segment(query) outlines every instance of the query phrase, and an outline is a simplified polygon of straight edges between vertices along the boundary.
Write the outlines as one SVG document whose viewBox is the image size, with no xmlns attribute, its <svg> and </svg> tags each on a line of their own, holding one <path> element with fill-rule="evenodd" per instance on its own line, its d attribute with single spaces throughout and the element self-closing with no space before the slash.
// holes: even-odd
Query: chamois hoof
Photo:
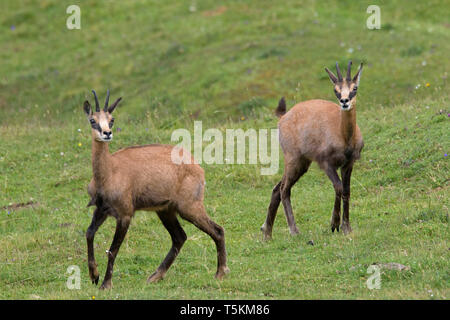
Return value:
<svg viewBox="0 0 450 320">
<path fill-rule="evenodd" d="M 226 274 L 230 273 L 230 269 L 227 266 L 222 268 L 216 272 L 215 278 L 219 280 L 222 280 Z"/>
<path fill-rule="evenodd" d="M 147 282 L 148 283 L 154 283 L 159 281 L 162 280 L 165 274 L 165 273 L 162 272 L 157 270 L 153 274 L 148 277 Z"/>
<path fill-rule="evenodd" d="M 263 234 L 263 239 L 264 241 L 268 241 L 272 240 L 272 235 L 268 234 Z"/>
<path fill-rule="evenodd" d="M 299 235 L 300 232 L 299 231 L 297 227 L 293 227 L 295 228 L 290 229 L 290 234 L 291 236 L 295 236 Z"/>
<path fill-rule="evenodd" d="M 112 289 L 112 282 L 110 281 L 108 282 L 103 282 L 99 289 L 102 290 L 108 290 Z"/>
<path fill-rule="evenodd" d="M 338 233 L 340 229 L 340 225 L 339 227 L 341 221 L 340 216 L 339 214 L 335 214 L 335 212 L 333 211 L 330 224 L 331 226 L 331 232 L 332 230 L 333 234 L 336 229 Z"/>
<path fill-rule="evenodd" d="M 338 233 L 340 231 L 339 226 L 337 227 L 332 226 L 331 229 L 331 230 L 333 234 L 336 229 Z"/>
<path fill-rule="evenodd" d="M 333 234 L 336 229 L 338 233 L 340 231 L 339 222 L 335 223 L 337 222 L 332 221 L 331 224 L 331 230 Z"/>
<path fill-rule="evenodd" d="M 266 241 L 271 240 L 272 238 L 272 234 L 267 229 L 266 224 L 263 224 L 260 229 L 262 231 L 263 235 L 263 240 Z"/>
<path fill-rule="evenodd" d="M 345 223 L 344 225 L 344 222 L 341 226 L 342 230 L 344 234 L 345 235 L 350 234 L 352 231 L 352 229 L 349 223 Z"/>
<path fill-rule="evenodd" d="M 93 284 L 97 285 L 99 281 L 99 274 L 96 267 L 94 268 L 90 268 L 89 273 L 90 278 Z"/>
</svg>

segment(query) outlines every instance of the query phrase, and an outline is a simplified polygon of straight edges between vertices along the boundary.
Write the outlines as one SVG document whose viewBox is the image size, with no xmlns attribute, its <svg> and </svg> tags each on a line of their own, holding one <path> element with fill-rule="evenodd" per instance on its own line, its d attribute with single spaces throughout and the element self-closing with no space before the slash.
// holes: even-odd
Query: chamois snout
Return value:
<svg viewBox="0 0 450 320">
<path fill-rule="evenodd" d="M 112 131 L 110 130 L 108 131 L 103 131 L 101 136 L 100 139 L 100 140 L 105 142 L 113 140 L 112 139 Z"/>
</svg>

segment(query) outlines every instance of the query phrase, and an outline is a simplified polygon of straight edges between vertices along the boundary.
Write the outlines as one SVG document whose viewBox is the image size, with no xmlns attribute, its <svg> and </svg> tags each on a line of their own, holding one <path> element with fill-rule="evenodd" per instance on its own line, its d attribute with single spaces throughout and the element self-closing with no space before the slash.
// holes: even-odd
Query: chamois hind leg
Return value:
<svg viewBox="0 0 450 320">
<path fill-rule="evenodd" d="M 299 233 L 293 214 L 290 198 L 291 193 L 291 189 L 301 176 L 306 173 L 311 163 L 309 160 L 302 158 L 295 161 L 285 162 L 285 171 L 281 183 L 281 190 L 280 194 L 286 217 L 289 227 L 291 235 L 295 235 Z"/>
<path fill-rule="evenodd" d="M 280 193 L 281 181 L 273 188 L 271 199 L 270 206 L 269 204 L 266 220 L 262 226 L 261 227 L 261 231 L 263 232 L 264 240 L 270 240 L 272 237 L 272 230 L 274 222 L 277 212 L 281 199 Z"/>
<path fill-rule="evenodd" d="M 172 247 L 163 261 L 154 273 L 148 278 L 147 282 L 155 282 L 162 279 L 174 261 L 181 249 L 187 237 L 176 216 L 176 211 L 170 207 L 168 210 L 162 211 L 158 211 L 157 214 L 164 226 L 170 234 L 172 241 Z"/>
<path fill-rule="evenodd" d="M 98 284 L 99 274 L 97 268 L 97 264 L 95 259 L 94 250 L 94 243 L 93 245 L 95 235 L 98 229 L 103 223 L 107 219 L 107 214 L 102 209 L 97 207 L 94 211 L 91 223 L 87 230 L 86 235 L 88 254 L 88 259 L 89 275 L 93 283 Z"/>
<path fill-rule="evenodd" d="M 326 164 L 320 164 L 321 167 L 325 172 L 331 181 L 335 190 L 335 201 L 331 219 L 331 229 L 333 233 L 335 229 L 339 232 L 340 218 L 340 211 L 342 194 L 343 190 L 343 186 L 335 168 L 330 165 Z"/>
<path fill-rule="evenodd" d="M 116 229 L 114 237 L 110 248 L 108 252 L 108 263 L 106 272 L 105 277 L 100 289 L 110 289 L 112 286 L 112 278 L 114 262 L 117 255 L 120 247 L 124 239 L 129 227 L 131 219 L 131 215 L 127 215 L 121 216 L 119 215 L 116 222 Z"/>
<path fill-rule="evenodd" d="M 350 225 L 349 216 L 349 211 L 350 189 L 350 180 L 352 172 L 353 164 L 354 163 L 351 163 L 341 169 L 342 180 L 343 184 L 343 192 L 342 196 L 343 202 L 343 216 L 342 223 L 341 227 L 345 235 L 353 231 Z"/>
<path fill-rule="evenodd" d="M 217 271 L 215 277 L 218 279 L 222 279 L 229 271 L 226 262 L 226 253 L 225 242 L 224 229 L 209 218 L 201 200 L 188 203 L 185 203 L 181 206 L 179 206 L 178 211 L 182 218 L 194 224 L 198 228 L 209 235 L 214 241 L 216 245 L 218 262 L 217 267 Z"/>
</svg>

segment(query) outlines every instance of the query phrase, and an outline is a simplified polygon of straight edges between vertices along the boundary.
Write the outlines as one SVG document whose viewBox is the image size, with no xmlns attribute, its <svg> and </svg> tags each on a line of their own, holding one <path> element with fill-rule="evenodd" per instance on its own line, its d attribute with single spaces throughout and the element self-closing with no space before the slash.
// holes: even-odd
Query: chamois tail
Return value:
<svg viewBox="0 0 450 320">
<path fill-rule="evenodd" d="M 278 106 L 275 111 L 275 115 L 280 118 L 281 117 L 286 113 L 286 102 L 284 97 L 282 97 L 279 102 L 278 105 Z"/>
</svg>

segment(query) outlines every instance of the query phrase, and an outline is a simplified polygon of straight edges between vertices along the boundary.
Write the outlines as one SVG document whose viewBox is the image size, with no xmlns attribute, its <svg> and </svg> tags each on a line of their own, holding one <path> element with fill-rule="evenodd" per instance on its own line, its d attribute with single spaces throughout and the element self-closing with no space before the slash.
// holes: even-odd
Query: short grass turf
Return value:
<svg viewBox="0 0 450 320">
<path fill-rule="evenodd" d="M 181 1 L 76 1 L 81 9 L 81 30 L 66 29 L 66 9 L 73 1 L 2 1 L 0 5 L 0 236 L 0 299 L 147 299 L 448 299 L 450 286 L 449 199 L 449 73 L 450 27 L 448 20 L 449 2 L 437 1 Z M 264 242 L 259 229 L 264 221 L 273 186 L 281 179 L 283 160 L 281 156 L 277 175 L 261 176 L 260 165 L 204 165 L 207 183 L 205 202 L 209 215 L 225 228 L 230 274 L 222 281 L 215 280 L 216 255 L 213 240 L 189 223 L 181 222 L 189 238 L 163 282 L 146 285 L 146 279 L 163 259 L 171 245 L 169 235 L 154 213 L 137 212 L 116 261 L 111 291 L 103 292 L 89 282 L 85 234 L 91 218 L 86 187 L 91 177 L 90 129 L 82 110 L 82 101 L 91 98 L 90 89 L 96 89 L 102 100 L 108 87 L 114 99 L 119 96 L 125 98 L 117 110 L 112 152 L 130 145 L 171 142 L 171 133 L 179 127 L 193 131 L 193 121 L 202 121 L 205 128 L 276 129 L 273 111 L 281 95 L 286 97 L 289 108 L 297 101 L 320 98 L 336 101 L 324 67 L 332 68 L 337 60 L 344 67 L 349 59 L 365 65 L 358 94 L 358 120 L 366 145 L 353 171 L 350 217 L 354 233 L 346 235 L 331 232 L 329 224 L 334 198 L 333 186 L 315 164 L 292 190 L 292 203 L 300 235 L 290 237 L 282 208 L 278 212 L 272 241 Z M 95 246 L 101 279 L 106 268 L 106 254 L 114 232 L 115 222 L 109 218 L 96 235 Z M 368 268 L 372 263 L 400 263 L 409 267 L 407 271 L 383 270 L 380 290 L 367 289 Z M 377 4 L 381 11 L 381 30 L 367 30 L 368 5 Z M 81 290 L 67 289 L 67 268 L 73 264 L 81 269 Z"/>
</svg>

